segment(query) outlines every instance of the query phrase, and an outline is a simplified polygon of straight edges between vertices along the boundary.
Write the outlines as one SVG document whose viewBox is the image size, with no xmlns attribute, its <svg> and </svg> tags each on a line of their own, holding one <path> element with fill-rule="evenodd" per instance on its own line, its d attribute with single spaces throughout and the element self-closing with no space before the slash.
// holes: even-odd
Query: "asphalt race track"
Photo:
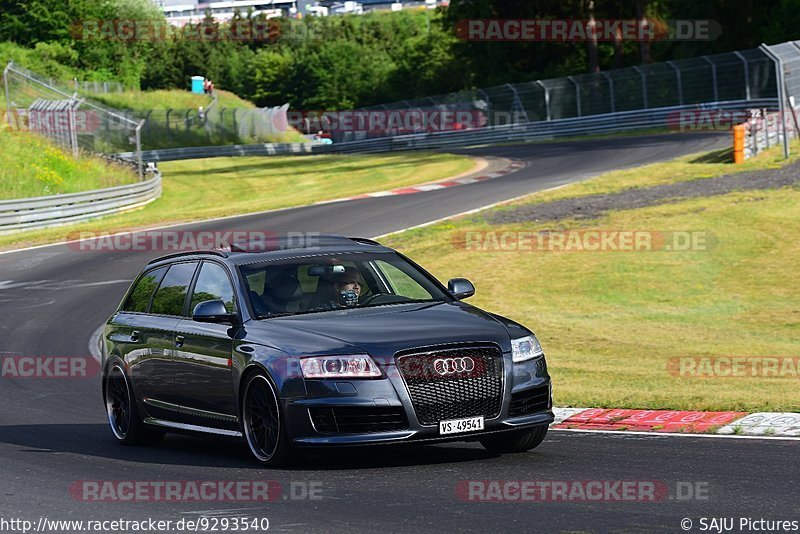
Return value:
<svg viewBox="0 0 800 534">
<path fill-rule="evenodd" d="M 681 519 L 690 518 L 697 532 L 701 516 L 764 519 L 790 519 L 798 514 L 797 488 L 800 483 L 796 440 L 651 436 L 552 431 L 543 445 L 530 454 L 495 456 L 472 444 L 338 451 L 317 455 L 293 470 L 263 470 L 255 466 L 242 442 L 201 437 L 169 436 L 161 447 L 129 448 L 117 445 L 105 422 L 98 377 L 66 379 L 0 378 L 0 514 L 3 518 L 96 520 L 195 519 L 201 516 L 269 518 L 270 530 L 308 532 L 351 531 L 490 531 L 681 532 Z M 461 152 L 524 159 L 530 164 L 521 171 L 485 182 L 412 195 L 374 198 L 300 208 L 191 225 L 183 229 L 306 231 L 374 236 L 591 176 L 605 170 L 638 165 L 693 152 L 721 148 L 730 142 L 728 135 L 694 134 L 580 141 L 474 149 Z M 130 281 L 154 253 L 76 251 L 64 244 L 0 255 L 0 334 L 2 355 L 41 356 L 87 356 L 89 338 L 116 306 Z M 282 486 L 275 502 L 85 502 L 69 488 L 86 481 L 275 480 Z M 663 490 L 653 501 L 470 502 L 462 490 L 472 480 L 595 481 L 646 481 Z"/>
</svg>

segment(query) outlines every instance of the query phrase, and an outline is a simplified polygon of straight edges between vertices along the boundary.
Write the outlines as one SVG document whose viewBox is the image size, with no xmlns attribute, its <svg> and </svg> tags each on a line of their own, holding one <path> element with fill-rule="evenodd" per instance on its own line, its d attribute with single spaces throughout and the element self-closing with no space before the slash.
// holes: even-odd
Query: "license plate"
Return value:
<svg viewBox="0 0 800 534">
<path fill-rule="evenodd" d="M 459 433 L 472 431 L 483 430 L 484 426 L 484 416 L 477 416 L 468 418 L 443 421 L 440 421 L 439 426 L 441 436 L 442 435 Z"/>
</svg>

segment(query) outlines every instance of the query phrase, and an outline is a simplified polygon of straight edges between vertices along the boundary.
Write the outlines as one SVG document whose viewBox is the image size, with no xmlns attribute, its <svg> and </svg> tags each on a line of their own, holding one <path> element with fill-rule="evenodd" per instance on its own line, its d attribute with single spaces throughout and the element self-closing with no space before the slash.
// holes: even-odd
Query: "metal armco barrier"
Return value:
<svg viewBox="0 0 800 534">
<path fill-rule="evenodd" d="M 761 113 L 740 125 L 741 145 L 741 161 L 754 157 L 761 151 L 776 145 L 788 146 L 788 141 L 795 137 L 800 136 L 800 122 L 797 109 L 786 106 L 784 116 L 780 112 L 770 113 Z M 734 147 L 736 150 L 736 140 L 734 140 Z"/>
<path fill-rule="evenodd" d="M 149 162 L 170 161 L 214 157 L 245 156 L 294 155 L 308 154 L 312 153 L 313 145 L 301 143 L 289 143 L 285 144 L 223 145 L 217 146 L 177 148 L 143 151 L 142 156 L 143 160 Z M 118 159 L 132 161 L 136 154 L 132 152 L 126 152 L 112 155 Z"/>
<path fill-rule="evenodd" d="M 398 151 L 470 146 L 511 141 L 530 141 L 596 134 L 619 133 L 646 129 L 663 128 L 680 129 L 680 113 L 705 110 L 742 110 L 758 108 L 777 109 L 777 98 L 754 100 L 740 100 L 632 111 L 557 120 L 533 122 L 467 130 L 411 134 L 326 145 L 295 143 L 197 147 L 143 151 L 142 158 L 146 161 L 165 161 L 200 158 L 238 156 L 297 155 L 396 152 Z M 119 153 L 116 157 L 131 160 L 133 153 Z"/>
<path fill-rule="evenodd" d="M 800 97 L 800 40 L 772 45 L 763 45 L 757 49 L 682 61 L 683 72 L 675 63 L 638 67 L 585 76 L 583 87 L 571 77 L 561 80 L 529 82 L 523 87 L 507 85 L 490 92 L 478 89 L 474 94 L 452 95 L 438 103 L 434 98 L 425 99 L 437 110 L 463 107 L 464 102 L 472 104 L 471 110 L 483 113 L 486 118 L 508 115 L 513 120 L 509 124 L 445 131 L 392 134 L 366 139 L 340 142 L 329 145 L 305 143 L 277 144 L 222 145 L 114 153 L 118 149 L 112 142 L 103 152 L 108 156 L 136 164 L 142 173 L 143 163 L 212 157 L 376 153 L 461 147 L 506 142 L 519 142 L 656 129 L 685 130 L 682 118 L 684 113 L 738 111 L 760 109 L 786 118 L 786 110 L 795 108 Z M 157 173 L 152 179 L 133 185 L 92 192 L 0 202 L 0 234 L 85 220 L 147 203 L 160 196 L 161 178 Z M 750 130 L 751 142 L 740 148 L 745 158 L 774 142 L 783 144 L 785 157 L 789 154 L 790 125 L 785 120 L 779 120 L 781 132 L 767 120 L 760 141 L 758 126 Z M 550 96 L 573 93 L 557 86 L 565 80 L 572 80 L 574 95 L 570 105 L 553 106 Z M 33 75 L 19 71 L 17 83 L 35 83 L 48 88 Z M 4 72 L 5 91 L 9 95 L 9 73 L 16 72 L 9 63 Z M 404 102 L 404 109 L 428 109 L 428 104 Z M 134 126 L 138 147 L 143 122 Z M 800 135 L 797 117 L 792 113 L 794 130 Z M 384 104 L 378 108 L 391 113 L 391 108 Z M 111 116 L 113 112 L 94 106 Z M 56 94 L 70 96 L 55 88 Z M 368 134 L 355 132 L 353 137 Z"/>
<path fill-rule="evenodd" d="M 25 230 L 46 228 L 85 220 L 114 213 L 144 205 L 158 198 L 162 192 L 161 174 L 156 172 L 149 180 L 128 185 L 77 193 L 0 201 L 0 236 Z"/>
</svg>

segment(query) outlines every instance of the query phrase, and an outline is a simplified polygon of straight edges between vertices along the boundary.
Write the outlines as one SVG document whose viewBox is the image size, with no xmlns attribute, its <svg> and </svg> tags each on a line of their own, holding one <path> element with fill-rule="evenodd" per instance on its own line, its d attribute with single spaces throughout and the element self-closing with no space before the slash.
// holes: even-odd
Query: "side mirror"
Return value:
<svg viewBox="0 0 800 534">
<path fill-rule="evenodd" d="M 448 281 L 448 291 L 458 300 L 462 300 L 470 297 L 475 294 L 475 287 L 470 281 L 464 278 L 453 278 Z"/>
<path fill-rule="evenodd" d="M 209 323 L 235 323 L 237 319 L 237 315 L 228 312 L 222 300 L 209 300 L 197 304 L 194 309 L 191 317 L 195 321 Z"/>
</svg>

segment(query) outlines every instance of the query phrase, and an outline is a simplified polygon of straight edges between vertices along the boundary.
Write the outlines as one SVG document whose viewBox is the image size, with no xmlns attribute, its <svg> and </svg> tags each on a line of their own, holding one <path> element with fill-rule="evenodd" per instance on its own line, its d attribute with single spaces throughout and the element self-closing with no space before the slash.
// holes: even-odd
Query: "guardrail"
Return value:
<svg viewBox="0 0 800 534">
<path fill-rule="evenodd" d="M 469 146 L 502 142 L 543 140 L 593 134 L 621 133 L 645 129 L 666 128 L 680 129 L 681 113 L 691 112 L 757 109 L 775 110 L 779 106 L 776 98 L 753 100 L 741 100 L 623 112 L 585 117 L 524 123 L 470 130 L 412 134 L 327 145 L 303 144 L 305 143 L 236 145 L 179 148 L 143 151 L 142 160 L 150 162 L 168 161 L 209 157 L 373 153 Z M 86 192 L 16 200 L 0 201 L 0 235 L 31 229 L 44 228 L 90 219 L 143 205 L 159 197 L 161 193 L 161 176 L 156 170 L 154 176 L 146 181 L 130 185 Z M 111 157 L 130 162 L 136 161 L 136 152 L 117 153 Z"/>
<path fill-rule="evenodd" d="M 313 151 L 314 145 L 302 143 L 289 143 L 285 144 L 263 144 L 241 145 L 224 145 L 201 147 L 188 147 L 152 150 L 142 151 L 143 160 L 149 162 L 170 161 L 214 157 L 246 156 L 294 155 L 309 154 Z M 115 158 L 132 161 L 136 154 L 132 152 L 114 154 Z"/>
<path fill-rule="evenodd" d="M 568 137 L 617 133 L 656 128 L 667 128 L 679 131 L 682 113 L 706 110 L 720 111 L 743 110 L 755 108 L 777 109 L 777 99 L 761 99 L 757 100 L 740 100 L 694 105 L 670 107 L 547 121 L 540 121 L 472 130 L 416 134 L 379 139 L 315 147 L 314 153 L 337 152 L 373 152 L 441 148 L 487 144 L 502 142 L 545 140 Z"/>
<path fill-rule="evenodd" d="M 785 106 L 786 112 L 785 116 L 779 112 L 760 114 L 752 117 L 742 125 L 744 135 L 742 141 L 742 160 L 754 157 L 761 151 L 782 143 L 785 135 L 788 140 L 800 135 L 800 122 L 797 109 L 790 106 Z"/>
<path fill-rule="evenodd" d="M 145 181 L 123 186 L 77 193 L 0 201 L 0 236 L 25 230 L 53 227 L 115 213 L 147 204 L 160 196 L 162 189 L 161 174 L 155 170 L 153 177 Z"/>
<path fill-rule="evenodd" d="M 290 144 L 263 144 L 182 148 L 142 151 L 143 161 L 165 161 L 212 157 L 329 154 L 342 153 L 375 153 L 411 150 L 463 147 L 492 143 L 542 140 L 596 134 L 622 133 L 655 128 L 673 128 L 679 131 L 681 113 L 706 110 L 721 111 L 729 110 L 764 109 L 774 110 L 779 106 L 776 98 L 737 100 L 612 113 L 574 118 L 532 122 L 466 130 L 411 134 L 326 145 L 294 143 Z M 129 160 L 133 157 L 133 153 L 122 153 L 115 156 Z"/>
</svg>

